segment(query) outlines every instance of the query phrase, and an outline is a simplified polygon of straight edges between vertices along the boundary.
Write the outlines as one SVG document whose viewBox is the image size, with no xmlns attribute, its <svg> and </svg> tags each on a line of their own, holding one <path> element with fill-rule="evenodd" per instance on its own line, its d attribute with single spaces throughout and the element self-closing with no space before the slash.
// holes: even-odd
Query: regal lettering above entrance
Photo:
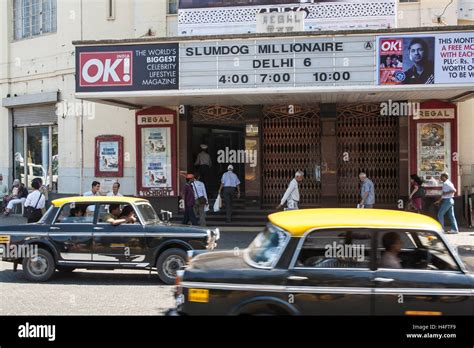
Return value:
<svg viewBox="0 0 474 348">
<path fill-rule="evenodd" d="M 142 115 L 137 117 L 137 124 L 140 125 L 169 125 L 174 123 L 174 119 L 173 115 L 169 114 L 170 115 Z"/>
<path fill-rule="evenodd" d="M 180 44 L 180 89 L 191 89 L 210 88 L 214 89 L 233 88 L 328 86 L 345 85 L 375 85 L 375 63 L 374 58 L 375 36 L 353 36 L 351 37 L 292 38 L 284 39 L 229 40 L 197 42 Z"/>
</svg>

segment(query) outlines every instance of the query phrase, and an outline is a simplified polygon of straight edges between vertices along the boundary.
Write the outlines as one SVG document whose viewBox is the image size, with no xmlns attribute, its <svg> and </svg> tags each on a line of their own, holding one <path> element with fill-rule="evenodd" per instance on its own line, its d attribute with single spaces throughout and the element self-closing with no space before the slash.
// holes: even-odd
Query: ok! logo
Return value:
<svg viewBox="0 0 474 348">
<path fill-rule="evenodd" d="M 80 71 L 80 87 L 111 86 L 129 86 L 133 84 L 132 65 L 132 51 L 116 51 L 112 52 L 86 52 L 80 53 L 79 61 Z"/>
</svg>

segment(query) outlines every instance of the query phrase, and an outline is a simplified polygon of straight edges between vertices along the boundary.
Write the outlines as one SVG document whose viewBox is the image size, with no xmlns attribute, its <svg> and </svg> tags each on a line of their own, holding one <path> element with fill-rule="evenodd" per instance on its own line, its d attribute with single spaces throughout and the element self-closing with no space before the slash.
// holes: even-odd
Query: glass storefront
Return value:
<svg viewBox="0 0 474 348">
<path fill-rule="evenodd" d="M 31 189 L 31 181 L 35 178 L 41 178 L 50 191 L 57 192 L 58 176 L 58 129 L 54 124 L 49 126 L 20 127 L 14 128 L 14 160 L 15 164 L 14 175 L 14 179 L 19 179 Z"/>
</svg>

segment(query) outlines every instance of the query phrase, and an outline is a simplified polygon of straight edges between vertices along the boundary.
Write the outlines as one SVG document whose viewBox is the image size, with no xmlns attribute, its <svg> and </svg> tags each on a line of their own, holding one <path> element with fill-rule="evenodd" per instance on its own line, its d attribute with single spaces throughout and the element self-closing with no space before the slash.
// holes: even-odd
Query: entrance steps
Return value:
<svg viewBox="0 0 474 348">
<path fill-rule="evenodd" d="M 215 199 L 210 199 L 210 206 L 211 210 L 207 212 L 206 217 L 207 226 L 214 227 L 232 226 L 255 227 L 261 227 L 265 226 L 268 220 L 267 217 L 270 214 L 275 212 L 275 210 L 266 208 L 261 210 L 258 206 L 247 204 L 244 198 L 234 199 L 233 203 L 232 222 L 230 223 L 226 223 L 226 216 L 224 202 L 222 209 L 216 213 L 212 211 Z M 172 221 L 180 224 L 184 216 L 184 211 L 179 211 L 181 212 L 173 217 Z"/>
</svg>

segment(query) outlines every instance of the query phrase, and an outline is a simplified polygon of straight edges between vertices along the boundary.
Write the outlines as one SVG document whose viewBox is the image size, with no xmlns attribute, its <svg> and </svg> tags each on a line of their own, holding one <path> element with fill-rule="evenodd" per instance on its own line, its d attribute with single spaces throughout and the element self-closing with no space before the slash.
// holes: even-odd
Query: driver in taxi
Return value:
<svg viewBox="0 0 474 348">
<path fill-rule="evenodd" d="M 393 268 L 398 269 L 402 268 L 401 261 L 398 257 L 398 255 L 402 248 L 403 243 L 398 233 L 394 232 L 389 232 L 384 235 L 382 239 L 382 243 L 386 250 L 383 255 L 379 267 L 384 268 Z"/>
</svg>

